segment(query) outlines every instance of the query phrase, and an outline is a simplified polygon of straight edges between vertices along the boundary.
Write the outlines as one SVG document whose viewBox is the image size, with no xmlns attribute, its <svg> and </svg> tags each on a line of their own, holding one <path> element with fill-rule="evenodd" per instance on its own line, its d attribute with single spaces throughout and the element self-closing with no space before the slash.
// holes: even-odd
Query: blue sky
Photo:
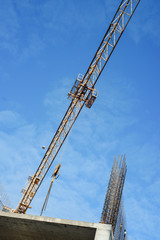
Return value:
<svg viewBox="0 0 160 240">
<path fill-rule="evenodd" d="M 160 45 L 160 15 L 160 1 L 141 0 L 140 4 L 95 87 L 100 92 L 91 110 L 84 107 L 63 147 L 32 203 L 32 209 L 27 213 L 39 215 L 50 183 L 52 172 L 58 163 L 62 164 L 59 177 L 53 187 L 45 216 L 95 222 L 99 222 L 114 156 L 120 154 L 126 154 L 128 168 L 124 190 L 124 202 L 126 213 L 129 240 L 142 240 L 159 239 L 160 209 L 160 174 L 160 130 L 159 126 L 160 118 L 160 112 L 159 108 L 160 98 L 159 92 L 160 86 L 159 77 L 160 69 L 159 65 Z M 84 74 L 120 2 L 116 0 L 56 0 L 20 0 L 0 0 L 0 82 L 1 86 L 0 107 L 0 181 L 8 195 L 13 207 L 16 207 L 21 197 L 21 191 L 29 175 L 32 175 L 37 168 L 44 154 L 43 145 L 48 146 L 70 102 L 67 98 L 67 94 L 70 90 L 78 74 Z"/>
</svg>

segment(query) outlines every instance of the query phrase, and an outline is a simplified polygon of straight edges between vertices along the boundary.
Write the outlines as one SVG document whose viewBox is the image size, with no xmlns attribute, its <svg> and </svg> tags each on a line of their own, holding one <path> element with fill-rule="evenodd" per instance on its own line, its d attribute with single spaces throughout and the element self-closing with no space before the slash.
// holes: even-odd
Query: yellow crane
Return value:
<svg viewBox="0 0 160 240">
<path fill-rule="evenodd" d="M 97 51 L 90 64 L 85 74 L 79 74 L 71 90 L 68 95 L 68 97 L 71 101 L 71 102 L 56 132 L 38 168 L 33 176 L 29 178 L 28 186 L 23 190 L 23 195 L 15 211 L 13 212 L 21 213 L 25 214 L 31 203 L 35 195 L 41 184 L 52 164 L 76 120 L 84 105 L 90 109 L 97 96 L 97 92 L 95 89 L 95 85 L 104 68 L 107 63 L 117 44 L 135 11 L 140 1 L 141 0 L 122 0 L 99 46 Z"/>
</svg>

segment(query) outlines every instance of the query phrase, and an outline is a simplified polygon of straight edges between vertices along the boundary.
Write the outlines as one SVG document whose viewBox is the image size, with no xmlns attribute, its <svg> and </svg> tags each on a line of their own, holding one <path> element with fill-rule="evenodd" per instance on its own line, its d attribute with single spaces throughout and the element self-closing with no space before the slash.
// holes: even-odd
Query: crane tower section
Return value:
<svg viewBox="0 0 160 240">
<path fill-rule="evenodd" d="M 84 105 L 89 108 L 91 107 L 96 98 L 97 94 L 95 89 L 95 85 L 104 68 L 116 46 L 119 40 L 128 24 L 140 1 L 141 0 L 122 0 L 116 12 L 102 41 L 85 74 L 83 75 L 79 75 L 74 84 L 68 96 L 71 101 L 70 105 L 64 116 L 44 156 L 37 170 L 33 176 L 29 180 L 27 187 L 23 190 L 23 195 L 15 211 L 19 213 L 25 213 L 30 206 L 30 204 L 34 197 L 43 180 L 59 151 L 71 129 L 73 125 Z"/>
<path fill-rule="evenodd" d="M 104 204 L 103 210 L 101 215 L 101 219 L 100 221 L 101 223 L 112 224 L 113 234 L 115 231 L 115 230 L 117 223 L 118 215 L 120 212 L 120 207 L 122 194 L 125 178 L 127 169 L 126 165 L 126 161 L 125 157 L 121 156 L 121 158 L 118 157 L 117 161 L 115 156 L 115 158 L 112 169 L 109 182 L 107 191 L 105 199 Z"/>
</svg>

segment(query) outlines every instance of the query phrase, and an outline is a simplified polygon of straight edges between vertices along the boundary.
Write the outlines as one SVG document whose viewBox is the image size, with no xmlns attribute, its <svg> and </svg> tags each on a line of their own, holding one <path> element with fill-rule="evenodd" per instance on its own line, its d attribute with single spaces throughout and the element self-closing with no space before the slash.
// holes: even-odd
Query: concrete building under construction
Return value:
<svg viewBox="0 0 160 240">
<path fill-rule="evenodd" d="M 113 240 L 112 228 L 111 225 L 98 223 L 92 223 L 61 219 L 44 217 L 40 216 L 34 216 L 25 214 L 21 215 L 20 214 L 0 212 L 0 239 L 3 240 L 43 240 L 54 240 L 52 239 L 59 240 Z"/>
</svg>

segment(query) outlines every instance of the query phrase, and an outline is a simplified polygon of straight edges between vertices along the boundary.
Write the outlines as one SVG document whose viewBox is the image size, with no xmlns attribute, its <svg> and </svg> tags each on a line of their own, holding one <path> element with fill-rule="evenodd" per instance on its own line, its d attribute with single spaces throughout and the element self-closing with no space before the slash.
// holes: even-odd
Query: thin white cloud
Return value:
<svg viewBox="0 0 160 240">
<path fill-rule="evenodd" d="M 5 111 L 0 111 L 0 126 L 1 124 L 0 130 L 3 127 L 11 128 L 15 128 L 15 127 L 24 125 L 25 123 L 24 119 L 16 112 L 9 110 L 3 110 Z"/>
<path fill-rule="evenodd" d="M 1 5 L 3 5 L 0 10 L 0 40 L 1 38 L 0 45 L 0 49 L 6 49 L 12 53 L 15 54 L 17 50 L 17 33 L 19 30 L 19 25 L 18 18 L 13 6 L 12 1 L 6 1 Z"/>
<path fill-rule="evenodd" d="M 160 20 L 159 13 L 159 6 L 156 5 L 158 4 L 153 4 L 153 2 L 148 0 L 144 1 L 141 1 L 139 5 L 138 10 L 136 13 L 136 15 L 132 21 L 135 23 L 130 25 L 129 26 L 130 36 L 132 37 L 135 42 L 145 41 L 145 38 L 150 39 L 155 44 L 159 46 L 160 38 L 160 31 L 159 24 Z"/>
<path fill-rule="evenodd" d="M 20 197 L 19 193 L 28 176 L 32 172 L 31 165 L 36 166 L 36 160 L 40 158 L 38 151 L 37 153 L 35 138 L 37 134 L 33 125 L 29 124 L 21 117 L 19 113 L 12 111 L 6 110 L 8 111 L 0 111 L 0 150 L 1 154 L 0 159 L 0 170 L 1 174 L 0 176 L 2 185 L 5 186 L 10 199 L 12 199 L 12 204 L 15 208 L 15 202 L 17 202 Z"/>
</svg>

